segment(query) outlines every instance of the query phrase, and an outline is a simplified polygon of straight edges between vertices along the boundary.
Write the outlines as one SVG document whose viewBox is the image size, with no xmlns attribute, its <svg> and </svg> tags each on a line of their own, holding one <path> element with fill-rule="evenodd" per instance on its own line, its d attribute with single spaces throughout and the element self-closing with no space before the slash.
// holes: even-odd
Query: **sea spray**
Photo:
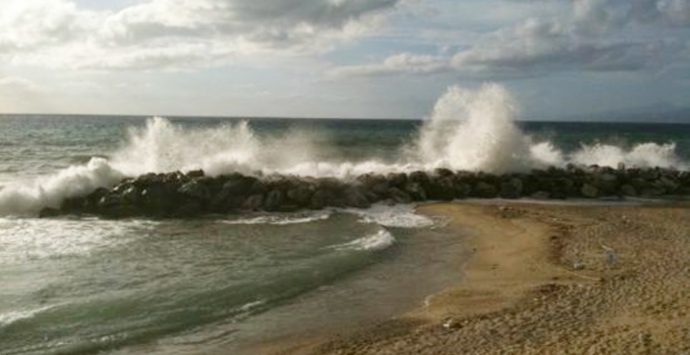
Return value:
<svg viewBox="0 0 690 355">
<path fill-rule="evenodd" d="M 506 89 L 496 84 L 487 84 L 474 91 L 452 85 L 438 101 L 416 136 L 399 150 L 396 159 L 371 156 L 357 160 L 344 158 L 321 132 L 289 130 L 281 134 L 258 135 L 248 122 L 189 128 L 159 117 L 151 118 L 142 128 L 132 128 L 120 148 L 111 153 L 108 158 L 94 158 L 86 164 L 72 166 L 34 181 L 17 181 L 4 185 L 0 190 L 0 215 L 34 214 L 46 207 L 58 207 L 65 198 L 85 195 L 99 187 L 111 187 L 124 177 L 133 177 L 152 172 L 157 173 L 203 169 L 207 175 L 214 176 L 237 172 L 249 175 L 268 175 L 275 174 L 318 177 L 333 177 L 350 180 L 367 173 L 382 174 L 420 170 L 429 171 L 438 168 L 499 173 L 522 171 L 550 166 L 563 167 L 570 163 L 585 165 L 648 167 L 687 169 L 688 165 L 677 155 L 675 143 L 660 144 L 649 142 L 626 147 L 602 144 L 582 144 L 578 150 L 565 152 L 552 141 L 535 139 L 521 131 L 515 122 L 519 112 L 517 102 Z"/>
<path fill-rule="evenodd" d="M 85 195 L 100 187 L 106 187 L 111 186 L 121 180 L 124 176 L 121 172 L 113 168 L 105 158 L 93 158 L 85 165 L 75 165 L 60 171 L 54 175 L 47 176 L 30 183 L 17 182 L 7 186 L 0 191 L 0 215 L 13 214 L 17 215 L 34 213 L 44 207 L 49 206 L 55 207 L 59 206 L 62 200 L 68 197 Z"/>
<path fill-rule="evenodd" d="M 529 151 L 530 143 L 529 139 L 521 133 L 514 123 L 517 109 L 515 101 L 506 89 L 496 84 L 486 84 L 476 91 L 453 86 L 437 101 L 430 119 L 421 130 L 417 147 L 418 159 L 432 166 L 444 167 L 460 170 L 499 172 L 523 170 L 536 164 Z"/>
</svg>

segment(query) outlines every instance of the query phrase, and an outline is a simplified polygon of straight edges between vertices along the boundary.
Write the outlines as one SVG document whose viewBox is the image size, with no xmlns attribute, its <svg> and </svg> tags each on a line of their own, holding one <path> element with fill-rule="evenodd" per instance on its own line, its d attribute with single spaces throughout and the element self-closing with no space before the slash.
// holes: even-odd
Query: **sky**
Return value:
<svg viewBox="0 0 690 355">
<path fill-rule="evenodd" d="M 559 119 L 576 116 L 601 116 L 606 112 L 680 109 L 690 107 L 690 0 L 1 0 L 0 5 L 0 113 L 29 113 L 310 117 L 393 118 L 421 118 L 427 116 L 437 98 L 452 84 L 474 88 L 486 82 L 501 83 L 515 95 L 525 119 Z"/>
</svg>

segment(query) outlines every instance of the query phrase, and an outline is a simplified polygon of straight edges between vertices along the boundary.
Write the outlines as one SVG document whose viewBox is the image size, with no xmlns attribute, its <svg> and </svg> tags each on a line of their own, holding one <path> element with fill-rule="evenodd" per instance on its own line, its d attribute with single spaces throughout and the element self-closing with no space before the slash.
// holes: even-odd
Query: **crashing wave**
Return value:
<svg viewBox="0 0 690 355">
<path fill-rule="evenodd" d="M 397 160 L 372 159 L 364 161 L 346 161 L 321 157 L 319 153 L 325 149 L 316 133 L 291 131 L 281 136 L 258 136 L 246 122 L 196 129 L 183 128 L 161 117 L 151 118 L 143 128 L 133 128 L 124 144 L 107 159 L 94 157 L 86 165 L 76 165 L 32 182 L 16 182 L 0 188 L 0 215 L 34 214 L 45 207 L 57 207 L 66 198 L 85 195 L 99 187 L 111 187 L 124 177 L 132 177 L 152 172 L 157 173 L 202 169 L 208 175 L 215 176 L 235 172 L 251 175 L 264 175 L 275 174 L 349 179 L 369 173 L 411 172 L 417 170 L 429 171 L 441 167 L 457 170 L 478 171 L 494 173 L 514 172 L 550 166 L 562 167 L 570 163 L 585 165 L 654 167 L 686 169 L 688 165 L 677 156 L 674 144 L 643 143 L 629 148 L 601 144 L 585 145 L 575 152 L 565 153 L 549 141 L 536 141 L 516 127 L 517 105 L 510 93 L 500 85 L 486 84 L 475 91 L 453 86 L 440 98 L 416 138 L 402 149 Z"/>
</svg>

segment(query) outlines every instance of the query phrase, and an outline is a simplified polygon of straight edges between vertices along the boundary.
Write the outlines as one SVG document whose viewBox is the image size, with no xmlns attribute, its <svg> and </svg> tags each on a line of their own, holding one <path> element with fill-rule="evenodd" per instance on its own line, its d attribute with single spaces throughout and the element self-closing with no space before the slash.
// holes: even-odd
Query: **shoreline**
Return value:
<svg viewBox="0 0 690 355">
<path fill-rule="evenodd" d="M 602 206 L 567 206 L 530 204 L 501 201 L 497 203 L 438 203 L 420 206 L 418 210 L 421 214 L 450 217 L 448 229 L 473 231 L 466 239 L 473 253 L 463 268 L 462 283 L 428 297 L 424 306 L 374 326 L 361 329 L 349 335 L 322 339 L 312 339 L 288 348 L 273 345 L 267 353 L 285 354 L 388 353 L 402 354 L 427 353 L 581 353 L 585 352 L 676 353 L 690 350 L 690 303 L 685 285 L 690 284 L 689 270 L 690 240 L 682 234 L 690 227 L 690 211 L 685 204 Z"/>
</svg>

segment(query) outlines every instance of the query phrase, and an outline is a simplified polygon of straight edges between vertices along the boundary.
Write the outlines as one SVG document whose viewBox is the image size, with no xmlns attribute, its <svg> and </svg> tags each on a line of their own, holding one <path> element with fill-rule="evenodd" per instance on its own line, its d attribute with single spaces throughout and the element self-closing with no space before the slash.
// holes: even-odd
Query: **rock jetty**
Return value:
<svg viewBox="0 0 690 355">
<path fill-rule="evenodd" d="M 496 174 L 438 169 L 430 172 L 418 171 L 409 173 L 377 174 L 365 174 L 352 179 L 316 178 L 278 175 L 262 176 L 249 176 L 236 173 L 218 176 L 207 176 L 203 171 L 177 172 L 158 174 L 151 173 L 134 178 L 128 178 L 111 188 L 100 188 L 87 195 L 64 200 L 59 208 L 46 208 L 40 212 L 41 218 L 69 214 L 84 214 L 115 218 L 142 216 L 161 218 L 192 217 L 207 214 L 255 211 L 288 212 L 303 209 L 322 209 L 328 207 L 366 208 L 375 203 L 405 203 L 434 200 L 444 201 L 467 198 L 523 198 L 550 199 L 620 197 L 650 197 L 690 195 L 690 172 L 657 168 L 615 168 L 593 166 L 581 167 L 571 165 L 564 168 L 552 168 L 521 173 Z"/>
</svg>

